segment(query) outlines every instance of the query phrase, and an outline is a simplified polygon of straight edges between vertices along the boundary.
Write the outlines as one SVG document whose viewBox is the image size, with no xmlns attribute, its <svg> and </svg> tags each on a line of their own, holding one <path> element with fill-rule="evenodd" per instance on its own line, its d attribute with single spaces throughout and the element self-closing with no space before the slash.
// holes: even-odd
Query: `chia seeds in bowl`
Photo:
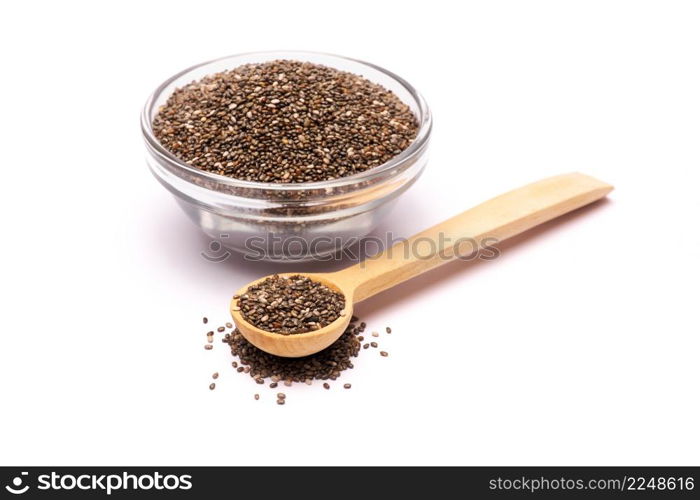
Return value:
<svg viewBox="0 0 700 500">
<path fill-rule="evenodd" d="M 405 81 L 381 68 L 362 62 L 325 54 L 297 52 L 269 52 L 234 56 L 195 66 L 173 77 L 158 88 L 147 103 L 141 118 L 149 167 L 159 181 L 169 189 L 188 216 L 208 234 L 229 249 L 251 253 L 251 240 L 266 250 L 258 256 L 264 260 L 303 260 L 332 254 L 371 231 L 388 212 L 400 194 L 413 184 L 424 168 L 432 118 L 422 97 Z M 288 244 L 291 239 L 301 249 L 291 255 Z"/>
</svg>

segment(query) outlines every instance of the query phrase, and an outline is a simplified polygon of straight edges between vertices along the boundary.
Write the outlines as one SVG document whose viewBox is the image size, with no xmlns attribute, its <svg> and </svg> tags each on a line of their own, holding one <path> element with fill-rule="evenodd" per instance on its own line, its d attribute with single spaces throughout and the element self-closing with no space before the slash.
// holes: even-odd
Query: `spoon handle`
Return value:
<svg viewBox="0 0 700 500">
<path fill-rule="evenodd" d="M 406 280 L 460 257 L 465 259 L 479 248 L 497 243 L 604 197 L 612 190 L 612 186 L 596 179 L 579 173 L 571 173 L 545 179 L 508 192 L 468 210 L 391 247 L 379 255 L 332 274 L 335 281 L 354 291 L 353 302 L 361 301 Z"/>
</svg>

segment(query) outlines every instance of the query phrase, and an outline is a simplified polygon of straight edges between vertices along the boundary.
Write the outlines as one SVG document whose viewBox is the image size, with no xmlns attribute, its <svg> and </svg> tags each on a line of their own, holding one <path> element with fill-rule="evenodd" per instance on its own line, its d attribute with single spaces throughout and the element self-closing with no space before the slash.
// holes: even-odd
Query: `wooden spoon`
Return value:
<svg viewBox="0 0 700 500">
<path fill-rule="evenodd" d="M 353 305 L 393 286 L 455 259 L 473 254 L 476 246 L 492 245 L 588 204 L 605 197 L 614 187 L 594 178 L 578 173 L 571 173 L 541 180 L 498 196 L 399 243 L 378 255 L 337 272 L 329 273 L 280 273 L 280 276 L 304 275 L 342 293 L 346 301 L 345 309 L 339 318 L 319 330 L 307 333 L 284 335 L 261 330 L 247 322 L 241 314 L 237 299 L 231 300 L 231 314 L 236 325 L 246 339 L 262 350 L 282 357 L 302 357 L 323 350 L 340 337 L 350 322 L 353 310 Z M 250 286 L 266 278 L 261 278 L 241 288 L 236 295 L 243 295 Z"/>
</svg>

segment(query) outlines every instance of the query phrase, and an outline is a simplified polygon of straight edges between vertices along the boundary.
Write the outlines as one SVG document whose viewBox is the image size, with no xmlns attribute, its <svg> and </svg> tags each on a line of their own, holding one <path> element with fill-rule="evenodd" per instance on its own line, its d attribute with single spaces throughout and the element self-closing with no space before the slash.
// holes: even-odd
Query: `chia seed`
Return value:
<svg viewBox="0 0 700 500">
<path fill-rule="evenodd" d="M 277 60 L 264 63 L 243 65 L 227 71 L 210 75 L 176 90 L 160 109 L 153 122 L 154 133 L 163 146 L 183 161 L 198 169 L 248 181 L 275 183 L 299 183 L 330 180 L 355 174 L 383 164 L 406 149 L 416 136 L 418 127 L 416 117 L 407 105 L 390 91 L 358 75 L 311 63 L 288 60 Z"/>
</svg>

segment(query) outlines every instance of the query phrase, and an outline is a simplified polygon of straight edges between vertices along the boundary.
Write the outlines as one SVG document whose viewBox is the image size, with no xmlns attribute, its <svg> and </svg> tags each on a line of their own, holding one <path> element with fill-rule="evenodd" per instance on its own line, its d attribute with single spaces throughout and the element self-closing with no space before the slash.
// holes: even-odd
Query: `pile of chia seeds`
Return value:
<svg viewBox="0 0 700 500">
<path fill-rule="evenodd" d="M 229 347 L 231 354 L 237 359 L 230 363 L 235 373 L 249 375 L 258 385 L 266 385 L 273 390 L 278 389 L 280 385 L 290 387 L 297 382 L 312 386 L 314 380 L 323 380 L 323 388 L 330 391 L 331 383 L 340 378 L 345 371 L 354 368 L 353 360 L 365 349 L 378 347 L 378 342 L 364 343 L 367 324 L 353 316 L 348 327 L 338 340 L 323 351 L 301 358 L 289 358 L 275 356 L 259 349 L 246 340 L 237 328 L 227 322 L 226 328 L 232 329 L 222 336 L 221 341 Z M 277 404 L 284 405 L 288 399 L 285 393 L 279 392 L 275 394 Z M 207 333 L 207 346 L 211 346 L 211 340 L 215 332 L 211 331 Z M 261 400 L 261 393 L 254 393 L 254 400 Z M 387 351 L 379 351 L 380 357 L 388 357 Z M 342 388 L 351 389 L 351 383 L 343 383 Z M 219 371 L 211 376 L 215 380 L 220 377 Z M 372 337 L 379 338 L 379 332 L 371 332 Z M 213 381 L 209 386 L 212 391 L 216 385 Z M 391 334 L 391 328 L 386 327 L 386 333 Z"/>
</svg>

